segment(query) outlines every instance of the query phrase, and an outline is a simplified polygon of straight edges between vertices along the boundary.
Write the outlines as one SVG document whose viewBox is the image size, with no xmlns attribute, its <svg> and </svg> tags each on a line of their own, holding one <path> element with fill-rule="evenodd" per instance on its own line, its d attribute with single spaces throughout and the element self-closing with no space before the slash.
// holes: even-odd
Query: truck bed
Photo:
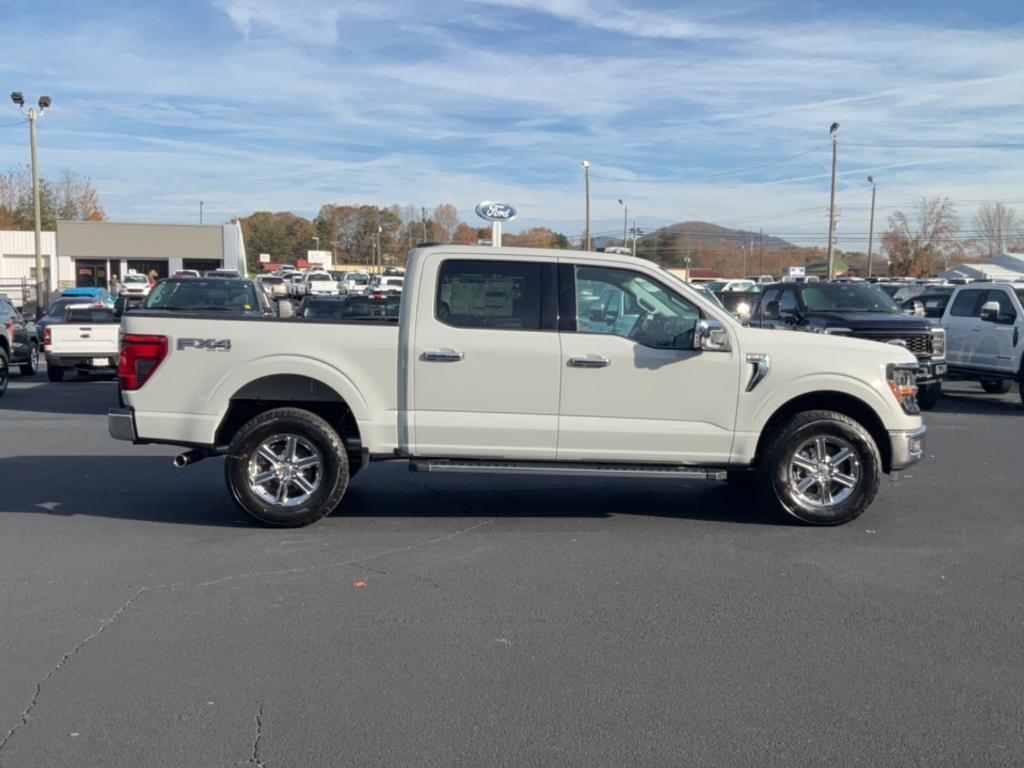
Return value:
<svg viewBox="0 0 1024 768">
<path fill-rule="evenodd" d="M 291 393 L 301 383 L 308 397 L 329 396 L 311 382 L 306 386 L 297 376 L 325 383 L 348 403 L 359 420 L 364 446 L 376 453 L 390 452 L 397 446 L 398 326 L 391 322 L 264 318 L 234 318 L 156 313 L 129 313 L 124 316 L 122 326 L 124 334 L 167 336 L 168 355 L 140 390 L 122 393 L 126 404 L 134 408 L 138 433 L 149 440 L 181 444 L 211 445 L 232 398 L 249 396 L 253 391 L 274 392 L 274 386 Z"/>
</svg>

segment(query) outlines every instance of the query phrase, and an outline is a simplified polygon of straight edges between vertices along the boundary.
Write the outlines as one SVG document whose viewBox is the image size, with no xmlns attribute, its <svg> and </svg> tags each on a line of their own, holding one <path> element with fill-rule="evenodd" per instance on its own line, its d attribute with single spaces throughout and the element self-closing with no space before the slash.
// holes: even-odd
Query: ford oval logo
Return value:
<svg viewBox="0 0 1024 768">
<path fill-rule="evenodd" d="M 504 203 L 485 201 L 477 205 L 475 210 L 478 216 L 483 219 L 489 221 L 510 221 L 516 218 L 517 214 L 517 210 L 511 205 Z"/>
</svg>

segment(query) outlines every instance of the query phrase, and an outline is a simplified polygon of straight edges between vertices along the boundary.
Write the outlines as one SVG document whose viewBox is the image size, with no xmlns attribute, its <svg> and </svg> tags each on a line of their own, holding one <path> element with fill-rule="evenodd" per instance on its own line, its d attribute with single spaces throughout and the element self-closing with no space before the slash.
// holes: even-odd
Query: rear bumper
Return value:
<svg viewBox="0 0 1024 768">
<path fill-rule="evenodd" d="M 134 414 L 132 408 L 119 408 L 108 410 L 108 431 L 111 437 L 118 440 L 133 442 L 137 441 L 137 434 L 134 419 Z"/>
<path fill-rule="evenodd" d="M 894 430 L 889 432 L 892 462 L 892 470 L 902 470 L 920 461 L 924 455 L 927 427 L 923 426 L 915 430 Z"/>
</svg>

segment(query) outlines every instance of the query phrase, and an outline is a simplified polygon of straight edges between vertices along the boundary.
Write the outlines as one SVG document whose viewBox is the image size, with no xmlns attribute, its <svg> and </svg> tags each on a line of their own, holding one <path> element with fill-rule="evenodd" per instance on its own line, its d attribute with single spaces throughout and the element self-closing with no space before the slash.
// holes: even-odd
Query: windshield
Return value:
<svg viewBox="0 0 1024 768">
<path fill-rule="evenodd" d="M 882 291 L 873 286 L 860 284 L 821 283 L 805 286 L 803 290 L 803 298 L 808 311 L 873 312 L 890 313 L 895 314 L 901 311 L 898 305 Z"/>
<path fill-rule="evenodd" d="M 1015 287 L 1014 290 L 1020 302 L 1024 305 L 1024 287 Z"/>
<path fill-rule="evenodd" d="M 308 276 L 309 281 L 331 281 L 330 275 L 320 273 L 318 274 L 312 274 Z"/>
<path fill-rule="evenodd" d="M 71 323 L 84 324 L 117 323 L 119 320 L 110 309 L 104 309 L 88 307 L 67 309 L 66 322 Z"/>
<path fill-rule="evenodd" d="M 123 282 L 126 283 L 139 283 L 148 284 L 149 280 L 146 276 L 139 274 L 129 274 L 124 277 Z"/>
<path fill-rule="evenodd" d="M 369 275 L 365 274 L 354 274 L 348 276 L 348 280 L 357 285 L 366 285 L 369 281 Z"/>
<path fill-rule="evenodd" d="M 243 314 L 259 311 L 260 307 L 253 284 L 249 281 L 217 279 L 192 279 L 179 281 L 164 281 L 155 286 L 143 305 L 143 309 L 179 311 L 185 310 L 226 312 L 233 314 Z"/>
</svg>

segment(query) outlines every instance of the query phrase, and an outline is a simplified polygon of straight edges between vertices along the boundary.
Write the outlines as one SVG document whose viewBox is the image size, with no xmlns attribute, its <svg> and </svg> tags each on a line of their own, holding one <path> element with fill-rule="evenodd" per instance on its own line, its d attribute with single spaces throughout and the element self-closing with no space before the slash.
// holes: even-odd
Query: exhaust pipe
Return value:
<svg viewBox="0 0 1024 768">
<path fill-rule="evenodd" d="M 173 465 L 177 468 L 183 468 L 202 460 L 209 455 L 205 452 L 197 449 L 193 449 L 177 455 L 173 459 Z"/>
</svg>

